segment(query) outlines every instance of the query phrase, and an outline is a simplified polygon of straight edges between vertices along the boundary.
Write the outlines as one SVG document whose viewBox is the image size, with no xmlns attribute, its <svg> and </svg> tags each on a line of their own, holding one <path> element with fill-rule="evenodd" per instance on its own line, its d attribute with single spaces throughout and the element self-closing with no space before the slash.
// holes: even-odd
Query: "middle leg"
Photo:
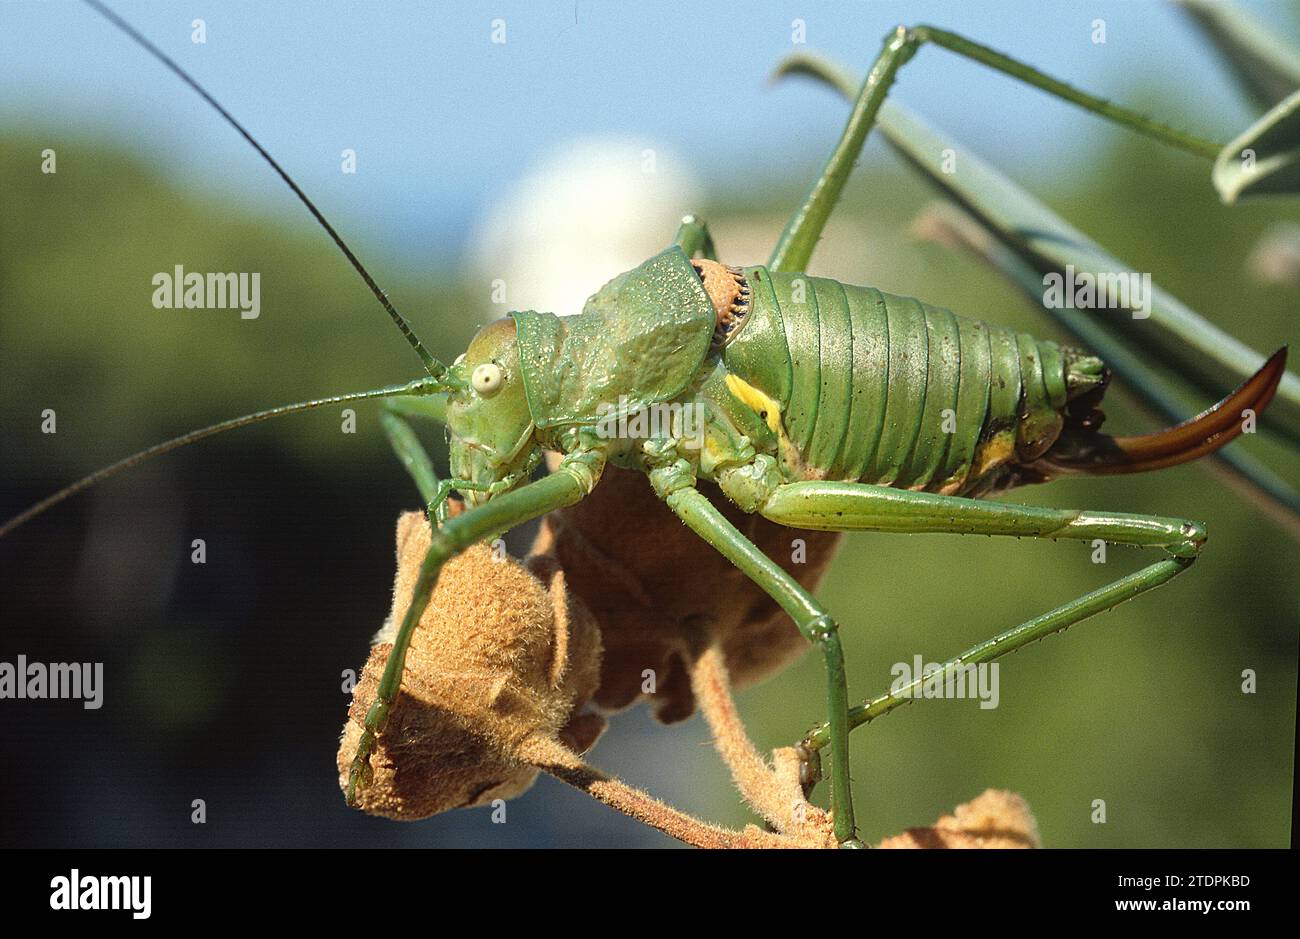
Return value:
<svg viewBox="0 0 1300 939">
<path fill-rule="evenodd" d="M 694 485 L 694 476 L 684 460 L 653 470 L 650 475 L 656 491 L 669 507 L 689 527 L 747 575 L 788 613 L 801 633 L 822 650 L 826 668 L 828 721 L 832 767 L 832 807 L 835 835 L 843 847 L 862 847 L 856 835 L 850 783 L 848 743 L 848 705 L 847 682 L 842 647 L 834 619 L 804 587 L 740 533 Z"/>
</svg>

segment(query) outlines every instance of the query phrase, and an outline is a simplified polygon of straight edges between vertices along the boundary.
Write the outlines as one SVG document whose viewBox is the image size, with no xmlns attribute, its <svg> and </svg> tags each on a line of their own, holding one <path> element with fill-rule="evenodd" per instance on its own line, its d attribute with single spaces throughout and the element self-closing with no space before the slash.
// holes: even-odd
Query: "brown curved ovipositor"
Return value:
<svg viewBox="0 0 1300 939">
<path fill-rule="evenodd" d="M 1144 472 L 1182 464 L 1218 450 L 1244 432 L 1243 411 L 1259 412 L 1271 401 L 1285 371 L 1287 348 L 1283 347 L 1272 354 L 1260 369 L 1224 399 L 1197 415 L 1170 428 L 1144 435 L 1114 437 L 1099 433 L 1088 440 L 1076 441 L 1073 448 L 1049 451 L 1031 466 L 1048 476 L 1071 475 L 1112 475 Z"/>
</svg>

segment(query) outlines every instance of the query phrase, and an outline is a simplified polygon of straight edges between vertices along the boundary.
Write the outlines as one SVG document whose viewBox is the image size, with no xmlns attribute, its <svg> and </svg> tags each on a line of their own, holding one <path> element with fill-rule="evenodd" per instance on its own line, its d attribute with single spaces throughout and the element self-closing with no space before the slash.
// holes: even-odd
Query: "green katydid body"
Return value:
<svg viewBox="0 0 1300 939">
<path fill-rule="evenodd" d="M 691 262 L 674 247 L 602 287 L 575 317 L 521 311 L 484 328 L 458 366 L 467 390 L 449 406 L 453 476 L 485 487 L 522 471 L 536 447 L 566 452 L 579 445 L 598 448 L 613 463 L 649 471 L 645 441 L 678 436 L 677 457 L 687 459 L 696 477 L 716 480 L 743 505 L 757 496 L 740 472 L 776 475 L 762 485 L 808 480 L 854 481 L 947 494 L 974 495 L 1045 477 L 1034 465 L 1069 426 L 1082 428 L 1105 387 L 1107 373 L 1097 358 L 907 298 L 832 280 L 753 267 L 728 270 L 736 286 L 727 297 L 711 296 L 699 272 L 708 262 Z M 483 396 L 468 378 L 484 365 L 501 369 L 502 384 Z M 658 405 L 678 423 L 643 421 L 653 434 L 627 418 Z"/>
<path fill-rule="evenodd" d="M 269 409 L 184 434 L 90 474 L 0 525 L 0 537 L 79 491 L 152 457 L 227 430 L 290 413 L 366 398 L 408 399 L 445 393 L 452 478 L 440 482 L 410 429 L 390 436 L 429 504 L 434 529 L 346 780 L 349 803 L 370 778 L 370 757 L 398 694 L 409 642 L 445 563 L 473 543 L 584 499 L 608 461 L 644 471 L 670 510 L 777 602 L 825 659 L 828 723 L 804 740 L 809 753 L 830 745 L 835 835 L 842 845 L 857 844 L 849 775 L 848 731 L 909 699 L 894 692 L 850 710 L 843 654 L 834 619 L 807 590 L 745 538 L 694 485 L 712 479 L 740 507 L 792 528 L 986 534 L 1119 543 L 1161 549 L 1168 556 L 961 653 L 944 668 L 986 662 L 1166 583 L 1193 562 L 1205 540 L 1204 525 L 1176 518 L 977 502 L 970 498 L 1067 473 L 1133 472 L 1173 465 L 1216 451 L 1243 431 L 1243 414 L 1265 408 L 1285 373 L 1282 349 L 1220 404 L 1169 430 L 1134 438 L 1112 438 L 1098 431 L 1108 372 L 1098 358 L 906 298 L 802 274 L 898 70 L 924 42 L 934 43 L 1174 147 L 1214 160 L 1221 148 L 1081 91 L 962 36 L 926 26 L 893 29 L 862 85 L 840 141 L 773 251 L 769 265 L 736 269 L 690 258 L 713 245 L 702 221 L 686 217 L 676 246 L 609 282 L 573 317 L 523 311 L 485 326 L 450 368 L 433 357 L 320 211 L 257 141 L 182 68 L 97 0 L 86 1 L 202 95 L 267 160 L 324 228 L 422 360 L 428 377 L 404 384 Z M 528 481 L 544 449 L 565 454 L 557 469 L 543 479 Z M 452 489 L 460 489 L 473 508 L 451 519 L 439 510 Z M 649 408 L 670 416 L 641 428 L 634 419 Z"/>
<path fill-rule="evenodd" d="M 781 469 L 787 480 L 834 479 L 964 495 L 1004 488 L 1030 478 L 1021 471 L 1055 443 L 1065 424 L 1066 405 L 1105 387 L 1106 374 L 1099 359 L 909 298 L 831 280 L 753 268 L 742 269 L 752 302 L 722 348 L 720 357 L 729 377 L 726 384 L 762 416 L 778 438 Z"/>
</svg>

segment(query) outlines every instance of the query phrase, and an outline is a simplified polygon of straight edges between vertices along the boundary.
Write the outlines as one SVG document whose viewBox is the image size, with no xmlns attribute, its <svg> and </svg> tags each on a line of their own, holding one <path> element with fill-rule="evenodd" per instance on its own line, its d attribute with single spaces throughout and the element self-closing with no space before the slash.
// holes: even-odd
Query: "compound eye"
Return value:
<svg viewBox="0 0 1300 939">
<path fill-rule="evenodd" d="M 473 371 L 471 377 L 471 383 L 476 392 L 485 397 L 492 396 L 501 386 L 504 379 L 503 371 L 499 365 L 490 362 L 478 365 Z"/>
</svg>

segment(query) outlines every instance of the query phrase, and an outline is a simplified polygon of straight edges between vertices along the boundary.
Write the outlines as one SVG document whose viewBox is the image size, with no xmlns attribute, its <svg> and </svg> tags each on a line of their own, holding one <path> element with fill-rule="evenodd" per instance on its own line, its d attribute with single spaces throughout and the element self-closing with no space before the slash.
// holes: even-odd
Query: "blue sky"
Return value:
<svg viewBox="0 0 1300 939">
<path fill-rule="evenodd" d="M 346 230 L 394 233 L 422 250 L 454 243 L 486 205 L 548 150 L 579 134 L 625 132 L 675 149 L 705 181 L 760 182 L 788 170 L 805 178 L 830 147 L 846 115 L 843 103 L 805 83 L 769 87 L 765 77 L 779 58 L 795 49 L 821 51 L 864 71 L 888 29 L 898 22 L 928 22 L 964 33 L 1089 89 L 1126 101 L 1140 88 L 1179 89 L 1188 112 L 1174 121 L 1225 138 L 1250 116 L 1203 41 L 1169 3 L 1152 0 L 1121 2 L 777 2 L 756 4 L 611 2 L 376 3 L 329 0 L 311 3 L 114 0 L 114 8 L 188 68 L 255 133 Z M 74 0 L 4 0 L 0 12 L 0 122 L 34 125 L 57 142 L 64 132 L 106 134 L 165 166 L 182 182 L 288 215 L 300 211 L 243 143 L 183 85 L 91 10 Z M 1066 169 L 1109 131 L 1100 122 L 942 50 L 926 49 L 902 72 L 896 96 L 981 153 L 1031 180 Z M 343 147 L 357 150 L 359 173 L 342 177 L 338 157 Z M 1286 21 L 1281 4 L 1248 3 L 1265 20 Z M 207 44 L 191 42 L 191 20 L 206 20 Z M 492 19 L 506 20 L 506 44 L 490 42 Z M 793 20 L 806 22 L 806 46 L 792 44 Z M 1093 20 L 1105 19 L 1107 43 L 1091 42 Z"/>
</svg>

